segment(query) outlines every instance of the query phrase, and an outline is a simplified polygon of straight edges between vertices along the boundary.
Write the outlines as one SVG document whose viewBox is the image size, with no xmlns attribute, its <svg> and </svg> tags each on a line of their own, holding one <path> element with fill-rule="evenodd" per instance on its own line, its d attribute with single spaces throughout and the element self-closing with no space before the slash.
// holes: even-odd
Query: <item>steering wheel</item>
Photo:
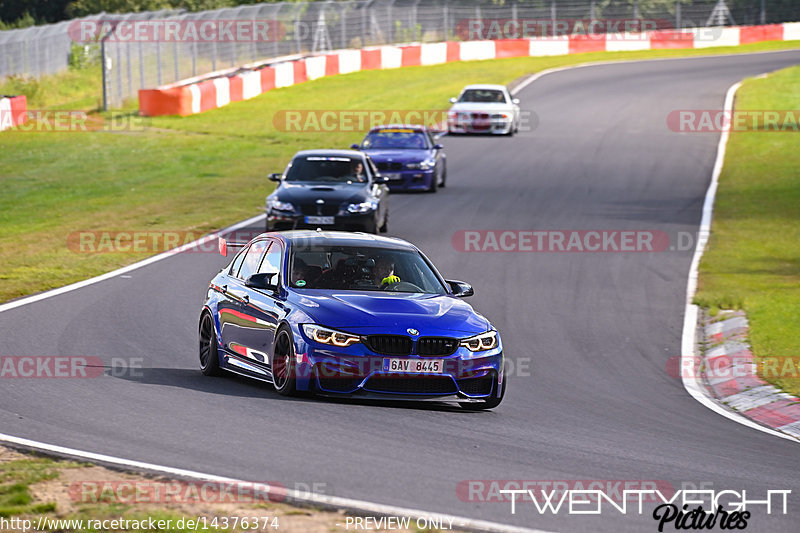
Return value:
<svg viewBox="0 0 800 533">
<path fill-rule="evenodd" d="M 389 284 L 382 287 L 382 291 L 395 292 L 423 292 L 421 288 L 414 284 L 409 282 L 400 281 L 400 282 Z"/>
</svg>

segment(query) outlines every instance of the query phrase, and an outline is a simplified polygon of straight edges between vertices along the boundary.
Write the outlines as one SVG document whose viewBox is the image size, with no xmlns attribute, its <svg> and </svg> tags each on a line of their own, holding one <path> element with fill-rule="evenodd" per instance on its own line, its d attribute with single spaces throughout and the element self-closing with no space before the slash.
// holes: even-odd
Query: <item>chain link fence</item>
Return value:
<svg viewBox="0 0 800 533">
<path fill-rule="evenodd" d="M 104 14 L 56 24 L 0 32 L 0 78 L 12 75 L 37 77 L 66 69 L 71 64 L 81 64 L 101 56 L 105 77 L 105 96 L 109 107 L 119 107 L 127 99 L 135 98 L 139 88 L 150 88 L 255 62 L 334 49 L 414 42 L 431 42 L 469 39 L 470 21 L 550 21 L 651 20 L 660 28 L 681 28 L 720 25 L 747 25 L 800 20 L 800 1 L 788 0 L 507 0 L 501 3 L 491 0 L 331 0 L 317 2 L 262 3 L 201 12 L 170 10 L 118 15 Z"/>
</svg>

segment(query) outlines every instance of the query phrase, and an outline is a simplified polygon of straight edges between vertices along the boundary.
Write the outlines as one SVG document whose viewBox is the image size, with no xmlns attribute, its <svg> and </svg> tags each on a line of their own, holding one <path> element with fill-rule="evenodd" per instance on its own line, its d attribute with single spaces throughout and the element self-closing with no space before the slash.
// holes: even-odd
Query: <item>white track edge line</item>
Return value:
<svg viewBox="0 0 800 533">
<path fill-rule="evenodd" d="M 346 498 L 293 490 L 285 490 L 288 502 L 313 504 L 333 509 L 345 509 L 361 512 L 371 512 L 384 516 L 395 516 L 424 517 L 452 521 L 453 526 L 465 529 L 501 533 L 553 533 L 542 530 L 530 529 L 439 513 L 380 504 Z M 125 459 L 53 445 L 7 435 L 0 433 L 0 441 L 61 456 L 68 456 L 131 468 L 209 482 L 250 485 L 252 482 L 159 465 Z"/>
<path fill-rule="evenodd" d="M 711 396 L 703 384 L 699 375 L 690 375 L 682 369 L 695 368 L 694 364 L 696 352 L 696 332 L 699 307 L 692 303 L 697 287 L 700 261 L 705 249 L 710 232 L 713 213 L 713 208 L 720 175 L 723 167 L 727 144 L 730 132 L 726 129 L 721 134 L 710 184 L 706 192 L 698 234 L 697 245 L 692 259 L 687 283 L 685 311 L 681 347 L 681 367 L 682 382 L 685 389 L 695 400 L 712 411 L 740 424 L 796 443 L 797 439 L 785 433 L 764 426 L 742 415 L 728 409 Z M 724 112 L 730 114 L 733 109 L 734 99 L 737 91 L 743 83 L 738 81 L 728 89 L 724 104 Z"/>
</svg>

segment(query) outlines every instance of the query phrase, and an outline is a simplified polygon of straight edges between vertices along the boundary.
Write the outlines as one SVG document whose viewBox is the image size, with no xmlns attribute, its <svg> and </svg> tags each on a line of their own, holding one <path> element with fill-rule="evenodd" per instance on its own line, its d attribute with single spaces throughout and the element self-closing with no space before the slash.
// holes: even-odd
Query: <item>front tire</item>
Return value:
<svg viewBox="0 0 800 533">
<path fill-rule="evenodd" d="M 273 384 L 277 393 L 283 396 L 290 396 L 296 394 L 296 363 L 293 339 L 290 330 L 285 327 L 280 327 L 276 335 L 273 351 L 272 366 Z"/>
<path fill-rule="evenodd" d="M 428 193 L 435 193 L 437 192 L 438 184 L 438 179 L 436 175 L 434 174 L 431 179 L 431 184 L 427 190 Z"/>
<path fill-rule="evenodd" d="M 218 348 L 217 339 L 212 317 L 208 312 L 205 312 L 201 318 L 199 328 L 199 353 L 201 372 L 207 376 L 218 376 L 223 374 L 219 365 Z"/>
</svg>

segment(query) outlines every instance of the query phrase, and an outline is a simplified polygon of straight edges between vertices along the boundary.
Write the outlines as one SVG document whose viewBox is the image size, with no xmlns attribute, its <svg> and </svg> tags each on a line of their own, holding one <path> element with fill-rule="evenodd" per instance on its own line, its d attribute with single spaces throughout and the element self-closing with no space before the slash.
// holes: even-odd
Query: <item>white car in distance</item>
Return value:
<svg viewBox="0 0 800 533">
<path fill-rule="evenodd" d="M 450 98 L 452 105 L 448 113 L 448 133 L 454 134 L 467 133 L 479 133 L 512 135 L 518 131 L 520 126 L 520 115 L 519 100 L 511 96 L 507 88 L 502 85 L 484 84 L 466 86 L 457 98 Z"/>
</svg>

